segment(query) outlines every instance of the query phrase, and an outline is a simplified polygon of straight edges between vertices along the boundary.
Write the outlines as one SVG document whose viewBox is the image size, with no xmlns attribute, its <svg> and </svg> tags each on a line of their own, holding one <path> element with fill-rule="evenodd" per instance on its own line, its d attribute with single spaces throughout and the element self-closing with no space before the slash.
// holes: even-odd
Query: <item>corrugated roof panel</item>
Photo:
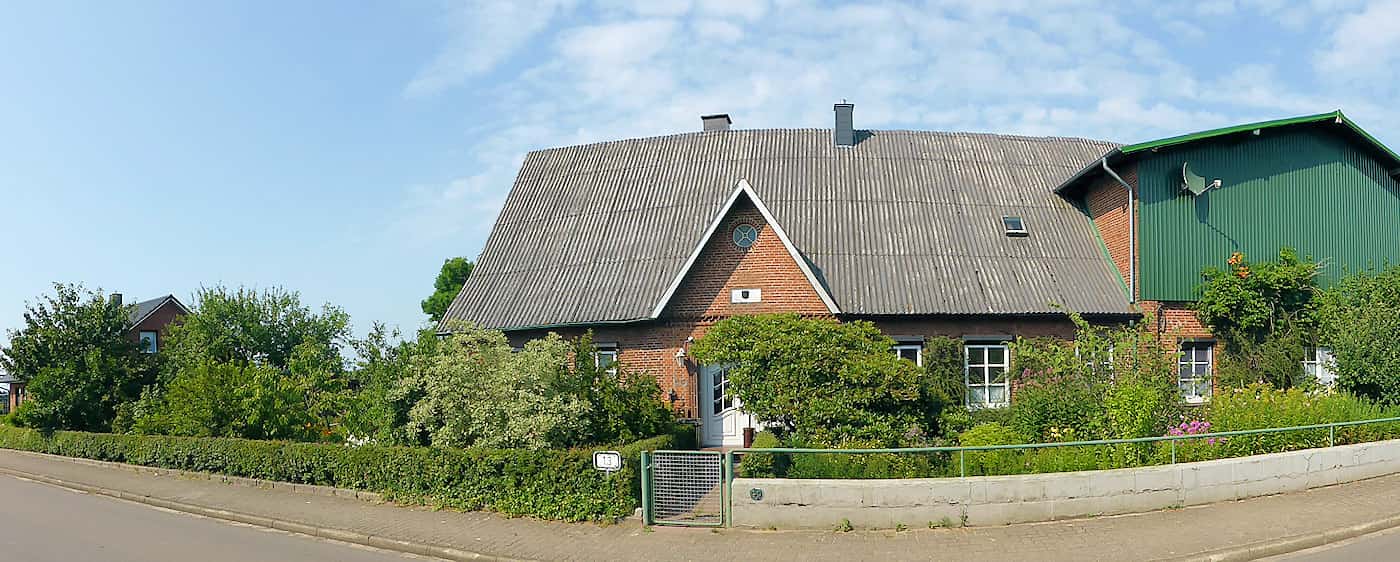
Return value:
<svg viewBox="0 0 1400 562">
<path fill-rule="evenodd" d="M 473 273 L 447 315 L 499 328 L 643 319 L 661 298 L 740 179 L 747 179 L 812 265 L 843 312 L 854 314 L 1045 313 L 1060 295 L 1089 307 L 1071 307 L 1087 313 L 1127 313 L 1131 310 L 1115 272 L 1109 267 L 1083 214 L 1050 190 L 1115 145 L 1098 141 L 959 133 L 875 131 L 851 148 L 834 148 L 829 129 L 796 129 L 693 133 L 536 151 L 528 155 Z M 1031 231 L 1030 238 L 1006 238 L 1000 223 L 1001 214 L 1024 216 Z"/>
</svg>

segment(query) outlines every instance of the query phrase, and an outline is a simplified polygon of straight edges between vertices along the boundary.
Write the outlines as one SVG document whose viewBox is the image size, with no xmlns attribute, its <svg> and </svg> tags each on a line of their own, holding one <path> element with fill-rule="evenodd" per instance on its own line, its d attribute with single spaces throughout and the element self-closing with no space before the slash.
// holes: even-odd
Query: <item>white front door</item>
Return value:
<svg viewBox="0 0 1400 562">
<path fill-rule="evenodd" d="M 741 403 L 728 388 L 728 368 L 715 366 L 703 366 L 701 371 L 700 390 L 700 406 L 703 413 L 704 447 L 743 447 L 744 428 L 756 427 L 753 418 L 742 410 Z"/>
</svg>

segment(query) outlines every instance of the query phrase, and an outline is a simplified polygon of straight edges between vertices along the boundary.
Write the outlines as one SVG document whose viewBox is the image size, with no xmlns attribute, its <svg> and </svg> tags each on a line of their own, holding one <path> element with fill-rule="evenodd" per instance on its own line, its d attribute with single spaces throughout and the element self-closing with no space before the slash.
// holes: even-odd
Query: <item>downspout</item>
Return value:
<svg viewBox="0 0 1400 562">
<path fill-rule="evenodd" d="M 1130 302 L 1135 303 L 1137 290 L 1136 281 L 1136 240 L 1135 217 L 1135 201 L 1133 188 L 1114 171 L 1108 166 L 1106 157 L 1101 160 L 1101 166 L 1104 171 L 1127 190 L 1128 200 L 1128 209 L 1130 256 L 1129 273 L 1129 282 Z"/>
</svg>

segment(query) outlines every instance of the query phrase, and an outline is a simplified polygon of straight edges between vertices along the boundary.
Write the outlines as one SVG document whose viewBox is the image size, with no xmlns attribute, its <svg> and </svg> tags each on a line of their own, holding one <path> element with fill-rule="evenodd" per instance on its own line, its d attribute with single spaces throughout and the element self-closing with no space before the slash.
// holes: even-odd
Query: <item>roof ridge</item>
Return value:
<svg viewBox="0 0 1400 562">
<path fill-rule="evenodd" d="M 527 155 L 587 147 L 602 146 L 634 142 L 664 140 L 685 137 L 697 137 L 782 132 L 831 132 L 832 128 L 804 127 L 778 127 L 773 128 L 733 129 L 722 131 L 692 131 L 578 143 L 530 150 Z M 1084 137 L 1066 136 L 1042 136 L 982 131 L 951 131 L 908 129 L 855 129 L 855 132 L 953 136 L 972 136 L 1044 141 L 1078 141 L 1109 145 L 1115 147 L 1125 145 L 1114 141 Z"/>
</svg>

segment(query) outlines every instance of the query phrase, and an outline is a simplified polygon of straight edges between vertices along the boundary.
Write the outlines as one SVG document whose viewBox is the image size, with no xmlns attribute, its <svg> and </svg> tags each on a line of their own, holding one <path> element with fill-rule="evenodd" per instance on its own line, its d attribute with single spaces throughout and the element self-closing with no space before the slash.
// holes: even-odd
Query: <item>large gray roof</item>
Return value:
<svg viewBox="0 0 1400 562">
<path fill-rule="evenodd" d="M 1117 145 L 1104 141 L 965 133 L 859 130 L 855 147 L 835 147 L 830 129 L 774 129 L 692 133 L 541 150 L 528 154 L 473 272 L 445 316 L 499 329 L 644 320 L 651 314 L 740 180 L 748 182 L 825 284 L 841 313 L 851 315 L 970 314 L 1041 314 L 1057 312 L 1051 302 L 1088 314 L 1130 314 L 1132 310 L 1122 282 L 1108 260 L 1087 216 L 1053 191 L 1061 182 Z M 1030 237 L 1006 237 L 1001 216 L 1024 216 Z"/>
</svg>

